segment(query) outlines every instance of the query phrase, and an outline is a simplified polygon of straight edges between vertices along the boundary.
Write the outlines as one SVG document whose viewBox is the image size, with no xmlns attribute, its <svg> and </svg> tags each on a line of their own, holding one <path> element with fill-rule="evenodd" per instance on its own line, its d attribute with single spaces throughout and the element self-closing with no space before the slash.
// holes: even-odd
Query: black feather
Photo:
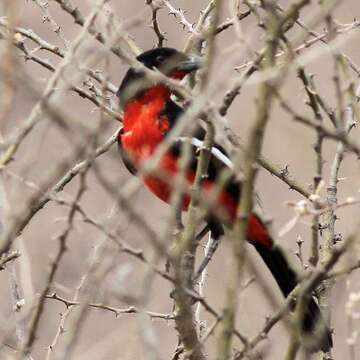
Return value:
<svg viewBox="0 0 360 360">
<path fill-rule="evenodd" d="M 123 133 L 123 129 L 120 129 L 119 133 L 118 134 L 118 150 L 120 153 L 120 155 L 125 166 L 130 173 L 134 175 L 137 175 L 137 170 L 132 161 L 127 153 L 122 147 L 121 140 L 121 136 Z"/>
<path fill-rule="evenodd" d="M 298 279 L 296 274 L 292 268 L 290 267 L 286 258 L 281 249 L 275 246 L 269 248 L 269 247 L 261 244 L 251 242 L 271 272 L 284 296 L 287 297 L 298 284 Z M 304 333 L 313 334 L 318 329 L 323 332 L 320 345 L 321 350 L 328 352 L 333 345 L 331 333 L 325 324 L 319 308 L 313 297 L 311 297 L 308 302 L 303 324 L 302 323 Z"/>
</svg>

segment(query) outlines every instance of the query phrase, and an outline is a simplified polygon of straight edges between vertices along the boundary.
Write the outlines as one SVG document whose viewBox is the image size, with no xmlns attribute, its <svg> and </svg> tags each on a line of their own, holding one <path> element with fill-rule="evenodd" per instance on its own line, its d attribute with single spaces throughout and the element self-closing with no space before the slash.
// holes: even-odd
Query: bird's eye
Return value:
<svg viewBox="0 0 360 360">
<path fill-rule="evenodd" d="M 158 63 L 162 63 L 164 60 L 164 56 L 162 55 L 157 55 L 156 58 L 156 62 Z"/>
</svg>

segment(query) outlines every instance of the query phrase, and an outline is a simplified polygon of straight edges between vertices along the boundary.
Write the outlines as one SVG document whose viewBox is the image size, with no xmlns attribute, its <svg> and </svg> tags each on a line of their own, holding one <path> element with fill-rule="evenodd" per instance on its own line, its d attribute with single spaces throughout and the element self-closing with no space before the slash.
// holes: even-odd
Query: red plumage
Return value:
<svg viewBox="0 0 360 360">
<path fill-rule="evenodd" d="M 119 139 L 124 150 L 129 154 L 136 165 L 140 167 L 153 155 L 157 148 L 161 143 L 170 127 L 170 120 L 161 115 L 166 103 L 170 96 L 170 93 L 164 86 L 158 85 L 149 90 L 139 99 L 131 101 L 127 106 L 124 115 L 124 124 L 123 131 Z M 264 245 L 270 246 L 272 241 L 265 226 L 259 220 L 255 215 L 250 215 L 247 237 L 249 241 L 260 243 Z M 155 176 L 146 176 L 143 181 L 149 190 L 162 200 L 168 203 L 170 200 L 172 190 L 171 185 Z M 225 210 L 230 221 L 233 225 L 236 219 L 237 203 L 226 191 L 221 191 L 218 198 L 219 206 Z M 162 156 L 159 167 L 163 173 L 173 178 L 178 173 L 178 159 L 169 151 Z M 213 189 L 214 185 L 211 181 L 204 180 L 203 185 L 203 190 L 205 194 L 209 192 Z M 192 185 L 195 178 L 195 172 L 190 169 L 186 172 L 186 178 L 189 185 Z M 183 198 L 182 210 L 186 211 L 190 202 L 190 197 L 186 194 Z"/>
<path fill-rule="evenodd" d="M 179 115 L 183 110 L 170 100 L 171 92 L 165 85 L 154 85 L 143 89 L 139 86 L 132 95 L 127 93 L 135 81 L 141 81 L 141 74 L 131 69 L 126 75 L 120 87 L 118 94 L 120 98 L 125 97 L 124 125 L 118 139 L 125 164 L 131 172 L 135 173 L 137 169 L 141 169 L 157 150 Z M 288 264 L 287 260 L 281 250 L 275 246 L 271 237 L 266 227 L 258 216 L 250 213 L 247 231 L 247 239 L 256 249 L 270 270 L 284 295 L 287 296 L 298 284 L 297 276 Z M 168 203 L 171 199 L 171 194 L 173 190 L 171 181 L 177 175 L 179 168 L 179 152 L 171 148 L 161 157 L 159 167 L 162 174 L 171 180 L 168 182 L 161 180 L 161 177 L 154 175 L 146 175 L 143 180 L 148 189 L 162 200 Z M 165 62 L 174 57 L 177 59 L 168 73 L 172 78 L 181 79 L 188 73 L 185 69 L 194 69 L 188 61 L 186 55 L 168 48 L 150 50 L 137 58 L 146 66 L 161 68 Z M 241 192 L 241 184 L 234 179 L 218 195 L 216 210 L 221 209 L 227 214 L 229 226 L 234 224 L 237 218 L 237 210 Z M 314 300 L 310 299 L 302 326 L 305 333 L 313 334 L 318 323 L 322 324 L 323 331 L 320 335 L 320 348 L 326 351 L 330 349 L 332 345 L 331 335 L 322 318 L 318 306 Z M 202 182 L 202 197 L 206 197 L 214 188 L 218 174 L 227 165 L 213 154 L 211 160 L 215 162 L 210 176 Z M 195 166 L 189 166 L 186 171 L 185 177 L 189 186 L 193 184 L 195 177 L 196 161 L 194 161 Z M 182 210 L 187 211 L 191 198 L 185 194 L 182 200 Z M 212 215 L 210 209 L 210 219 L 219 222 L 214 211 Z M 171 110 L 167 109 L 170 104 Z M 219 151 L 220 146 L 216 145 Z M 210 223 L 209 219 L 204 219 Z"/>
</svg>

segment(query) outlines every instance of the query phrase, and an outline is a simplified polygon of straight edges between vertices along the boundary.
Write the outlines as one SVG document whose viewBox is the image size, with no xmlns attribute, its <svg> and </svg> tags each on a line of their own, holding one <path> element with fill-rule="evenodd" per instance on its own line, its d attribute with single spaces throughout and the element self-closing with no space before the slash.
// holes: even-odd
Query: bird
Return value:
<svg viewBox="0 0 360 360">
<path fill-rule="evenodd" d="M 134 175 L 140 174 L 146 187 L 159 198 L 166 203 L 170 202 L 173 189 L 173 181 L 167 181 L 153 173 L 141 175 L 141 170 L 146 163 L 155 153 L 185 111 L 172 97 L 173 93 L 167 85 L 160 81 L 149 80 L 140 66 L 129 68 L 122 81 L 116 94 L 124 110 L 123 125 L 117 136 L 118 146 L 125 167 Z M 247 240 L 256 250 L 272 274 L 282 293 L 286 298 L 299 283 L 298 276 L 289 263 L 284 253 L 275 243 L 266 225 L 256 213 L 252 212 L 249 216 L 246 236 Z M 153 48 L 144 52 L 137 57 L 138 61 L 148 69 L 155 70 L 172 79 L 181 80 L 201 67 L 202 63 L 200 56 L 191 56 L 170 47 Z M 224 233 L 224 226 L 232 226 L 238 217 L 237 211 L 242 189 L 241 182 L 234 173 L 230 180 L 220 192 L 216 200 L 216 208 L 224 210 L 228 219 L 227 223 L 220 219 L 215 211 L 209 210 L 206 220 L 214 238 L 220 238 Z M 333 347 L 332 335 L 323 318 L 313 295 L 308 302 L 302 326 L 303 333 L 309 335 L 317 334 L 318 340 L 315 350 L 329 351 Z M 215 143 L 211 149 L 211 154 L 206 178 L 202 182 L 202 192 L 207 193 L 215 187 L 220 173 L 225 169 L 232 171 L 232 162 L 224 148 L 220 145 Z M 170 147 L 161 157 L 159 164 L 162 174 L 169 179 L 174 178 L 179 170 L 179 160 L 185 137 L 180 137 L 173 141 Z M 190 187 L 194 182 L 199 150 L 204 144 L 205 129 L 199 124 L 189 140 L 191 147 L 191 159 L 185 172 L 185 178 L 187 183 Z M 190 201 L 190 195 L 186 194 L 182 196 L 181 207 L 184 212 L 188 209 Z"/>
</svg>

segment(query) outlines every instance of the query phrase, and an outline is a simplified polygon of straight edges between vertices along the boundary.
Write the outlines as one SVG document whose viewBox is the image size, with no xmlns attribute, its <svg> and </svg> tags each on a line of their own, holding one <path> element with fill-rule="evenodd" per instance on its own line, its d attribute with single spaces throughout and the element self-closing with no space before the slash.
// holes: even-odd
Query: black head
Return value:
<svg viewBox="0 0 360 360">
<path fill-rule="evenodd" d="M 158 48 L 146 51 L 136 58 L 141 62 L 147 67 L 152 69 L 157 68 L 166 75 L 170 75 L 174 71 L 183 71 L 186 73 L 193 71 L 199 68 L 200 64 L 200 59 L 197 57 L 192 57 L 185 54 L 172 48 Z"/>
<path fill-rule="evenodd" d="M 146 51 L 138 56 L 137 60 L 144 64 L 148 68 L 152 69 L 156 68 L 164 74 L 170 77 L 181 79 L 187 74 L 197 69 L 202 65 L 199 57 L 192 57 L 174 49 L 165 47 L 163 48 L 158 48 Z M 144 76 L 142 72 L 134 69 L 129 69 L 124 78 L 120 86 L 116 95 L 119 97 L 121 106 L 123 106 L 130 100 L 138 96 L 154 84 L 149 81 L 145 82 L 143 80 Z"/>
</svg>

